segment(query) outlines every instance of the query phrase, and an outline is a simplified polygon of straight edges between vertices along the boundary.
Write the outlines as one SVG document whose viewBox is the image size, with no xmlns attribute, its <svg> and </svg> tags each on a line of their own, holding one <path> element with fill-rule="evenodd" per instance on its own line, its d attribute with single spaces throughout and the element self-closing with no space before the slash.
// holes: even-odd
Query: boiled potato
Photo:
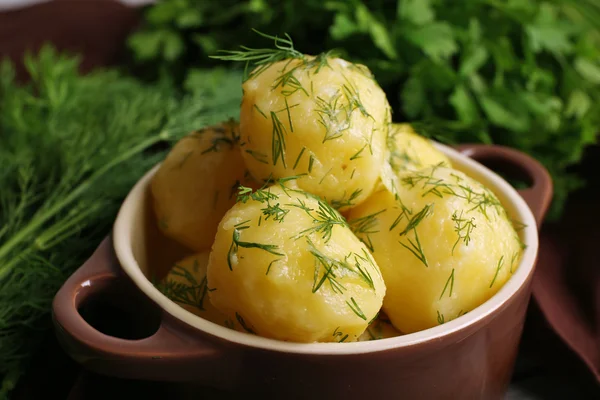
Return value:
<svg viewBox="0 0 600 400">
<path fill-rule="evenodd" d="M 361 205 L 350 211 L 349 222 L 354 231 L 369 247 L 382 272 L 387 289 L 383 309 L 397 329 L 404 333 L 411 333 L 432 327 L 458 317 L 485 302 L 499 290 L 519 265 L 522 249 L 520 240 L 497 197 L 489 190 L 463 173 L 439 165 L 416 171 L 409 171 L 399 176 L 398 191 L 396 196 L 386 189 L 380 190 Z"/>
<path fill-rule="evenodd" d="M 441 151 L 437 150 L 429 140 L 415 132 L 410 124 L 402 123 L 390 125 L 388 140 L 388 145 L 390 152 L 390 163 L 393 170 L 397 173 L 407 170 L 416 170 L 442 163 L 447 167 L 451 167 L 451 161 Z"/>
<path fill-rule="evenodd" d="M 255 71 L 243 85 L 243 98 L 241 107 L 240 124 L 242 154 L 250 172 L 258 180 L 303 175 L 298 181 L 299 188 L 326 199 L 337 209 L 349 208 L 365 200 L 373 190 L 387 156 L 386 139 L 391 118 L 390 109 L 385 94 L 377 84 L 366 67 L 324 55 L 315 57 L 309 56 L 277 62 Z"/>
<path fill-rule="evenodd" d="M 208 284 L 214 290 L 209 293 L 212 304 L 227 316 L 240 322 L 248 331 L 265 337 L 296 342 L 345 342 L 356 341 L 380 310 L 385 292 L 385 286 L 378 267 L 367 249 L 351 231 L 343 217 L 326 202 L 298 189 L 276 184 L 243 197 L 224 217 L 219 226 L 210 257 L 208 269 Z"/>
<path fill-rule="evenodd" d="M 402 335 L 391 323 L 388 319 L 380 316 L 374 320 L 365 331 L 359 338 L 359 341 L 368 341 L 384 339 L 396 337 Z"/>
<path fill-rule="evenodd" d="M 378 191 L 382 185 L 394 193 L 397 189 L 396 184 L 398 175 L 408 170 L 416 170 L 440 164 L 451 168 L 451 162 L 444 154 L 433 146 L 432 142 L 416 133 L 413 129 L 410 124 L 402 123 L 395 123 L 390 125 L 387 141 L 389 152 L 388 160 L 383 167 L 381 173 L 381 181 L 377 188 Z"/>
<path fill-rule="evenodd" d="M 241 328 L 237 322 L 228 318 L 214 307 L 211 303 L 208 294 L 211 290 L 208 285 L 206 276 L 209 257 L 209 251 L 200 253 L 189 256 L 176 263 L 158 286 L 163 293 L 173 301 L 188 311 L 200 317 L 220 325 L 229 327 L 238 330 Z"/>
<path fill-rule="evenodd" d="M 220 220 L 225 213 L 235 202 L 238 184 L 249 186 L 256 186 L 248 175 L 238 147 L 239 136 L 237 123 L 231 121 L 190 134 L 177 142 L 157 171 L 152 180 L 151 186 L 154 208 L 159 227 L 165 235 L 174 239 L 195 251 L 210 250 Z"/>
</svg>

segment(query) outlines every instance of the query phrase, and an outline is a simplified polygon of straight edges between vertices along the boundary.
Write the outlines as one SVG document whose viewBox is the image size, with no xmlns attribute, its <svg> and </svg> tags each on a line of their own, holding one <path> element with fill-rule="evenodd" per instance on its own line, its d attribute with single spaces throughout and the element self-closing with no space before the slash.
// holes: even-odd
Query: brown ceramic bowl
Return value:
<svg viewBox="0 0 600 400">
<path fill-rule="evenodd" d="M 185 250 L 159 236 L 154 224 L 150 207 L 149 184 L 156 168 L 147 173 L 135 186 L 123 204 L 115 224 L 112 239 L 104 242 L 92 257 L 65 284 L 56 296 L 53 307 L 57 335 L 68 353 L 87 368 L 100 373 L 128 378 L 188 382 L 227 389 L 244 395 L 257 394 L 267 398 L 306 399 L 364 399 L 371 398 L 434 399 L 500 399 L 510 380 L 531 292 L 531 283 L 538 250 L 538 227 L 550 202 L 552 185 L 548 174 L 538 162 L 517 151 L 495 146 L 467 145 L 456 150 L 442 145 L 435 145 L 451 158 L 455 167 L 484 183 L 496 193 L 512 217 L 527 224 L 520 234 L 527 246 L 519 268 L 495 296 L 467 314 L 437 327 L 399 337 L 368 342 L 299 344 L 279 341 L 234 331 L 199 318 L 174 303 L 155 288 L 148 277 L 153 274 L 164 275 L 160 268 L 184 254 Z M 136 309 L 133 317 L 149 320 L 158 318 L 157 329 L 147 337 L 134 340 L 117 338 L 97 331 L 77 312 L 84 303 L 99 296 L 117 298 Z M 518 172 L 533 184 L 530 188 L 519 193 L 482 163 L 503 171 Z"/>
</svg>

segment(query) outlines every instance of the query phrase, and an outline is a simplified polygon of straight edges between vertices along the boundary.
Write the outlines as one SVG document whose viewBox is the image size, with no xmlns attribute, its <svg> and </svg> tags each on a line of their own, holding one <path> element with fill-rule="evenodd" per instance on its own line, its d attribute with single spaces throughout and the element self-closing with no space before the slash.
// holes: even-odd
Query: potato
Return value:
<svg viewBox="0 0 600 400">
<path fill-rule="evenodd" d="M 411 333 L 432 327 L 458 317 L 485 302 L 499 290 L 518 266 L 522 251 L 522 244 L 505 211 L 498 199 L 490 190 L 461 172 L 435 165 L 422 170 L 407 172 L 399 176 L 398 191 L 396 196 L 386 189 L 380 190 L 361 205 L 351 210 L 348 222 L 353 230 L 369 247 L 382 272 L 387 289 L 383 309 L 397 329 L 404 333 Z"/>
<path fill-rule="evenodd" d="M 158 287 L 166 296 L 186 310 L 200 317 L 220 325 L 229 327 L 238 330 L 241 328 L 237 322 L 228 318 L 214 307 L 210 301 L 208 293 L 212 290 L 208 287 L 206 276 L 209 257 L 209 251 L 200 253 L 189 256 L 181 260 L 174 265 Z"/>
<path fill-rule="evenodd" d="M 374 340 L 385 339 L 400 336 L 401 334 L 391 323 L 388 319 L 380 316 L 374 320 L 365 331 L 359 338 L 359 341 L 369 341 Z"/>
<path fill-rule="evenodd" d="M 388 145 L 390 152 L 390 162 L 392 169 L 398 173 L 407 170 L 416 170 L 442 163 L 448 167 L 452 166 L 450 160 L 441 151 L 437 150 L 429 140 L 424 137 L 417 134 L 408 123 L 391 124 L 388 136 Z"/>
<path fill-rule="evenodd" d="M 366 67 L 350 63 L 341 59 L 325 56 L 308 56 L 280 61 L 254 72 L 244 84 L 240 120 L 241 146 L 245 162 L 255 179 L 278 178 L 303 175 L 298 184 L 301 189 L 324 198 L 337 209 L 349 208 L 365 200 L 373 190 L 387 156 L 386 139 L 391 118 L 390 108 L 385 95 Z"/>
<path fill-rule="evenodd" d="M 207 275 L 209 286 L 215 290 L 208 293 L 214 306 L 229 317 L 238 320 L 248 331 L 266 337 L 293 342 L 345 342 L 356 341 L 380 310 L 385 292 L 385 286 L 378 267 L 367 249 L 351 231 L 342 216 L 326 202 L 298 189 L 276 185 L 253 193 L 233 206 L 220 223 L 210 257 Z"/>
<path fill-rule="evenodd" d="M 237 123 L 231 121 L 190 134 L 177 142 L 157 171 L 152 180 L 151 187 L 154 208 L 159 227 L 165 235 L 176 240 L 195 251 L 210 250 L 220 220 L 225 213 L 235 202 L 238 184 L 252 187 L 256 186 L 248 175 L 238 147 L 239 136 Z"/>
</svg>

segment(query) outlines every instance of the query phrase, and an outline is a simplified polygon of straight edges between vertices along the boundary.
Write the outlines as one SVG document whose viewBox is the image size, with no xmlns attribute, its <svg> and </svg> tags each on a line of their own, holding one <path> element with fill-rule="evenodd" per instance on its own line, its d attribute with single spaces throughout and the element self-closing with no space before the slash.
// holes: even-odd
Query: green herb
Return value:
<svg viewBox="0 0 600 400">
<path fill-rule="evenodd" d="M 265 34 L 252 29 L 262 37 L 270 39 L 274 41 L 275 50 L 271 48 L 263 49 L 255 49 L 244 46 L 240 46 L 241 50 L 235 51 L 220 51 L 225 55 L 219 56 L 210 56 L 213 58 L 228 61 L 242 61 L 246 63 L 246 71 L 245 75 L 247 79 L 255 77 L 261 73 L 274 63 L 287 59 L 292 58 L 304 59 L 304 55 L 296 50 L 294 48 L 293 42 L 290 36 L 286 34 L 286 39 Z M 258 66 L 253 72 L 248 72 L 249 66 Z"/>
<path fill-rule="evenodd" d="M 425 218 L 430 215 L 430 212 L 433 207 L 433 203 L 427 205 L 419 212 L 412 217 L 405 228 L 400 234 L 401 237 L 412 231 L 414 234 L 415 239 L 414 243 L 410 238 L 407 238 L 410 246 L 400 242 L 400 244 L 412 253 L 416 257 L 428 268 L 428 263 L 420 242 L 416 228 L 420 223 Z"/>
<path fill-rule="evenodd" d="M 208 289 L 206 275 L 199 283 L 197 280 L 188 270 L 176 264 L 170 272 L 171 276 L 177 276 L 185 279 L 184 283 L 170 279 L 156 285 L 159 290 L 166 296 L 172 300 L 179 303 L 195 307 L 201 310 L 205 310 L 204 305 L 204 300 L 209 290 Z M 194 263 L 197 269 L 197 259 Z"/>
<path fill-rule="evenodd" d="M 250 49 L 220 54 L 246 62 L 259 62 L 258 68 L 281 59 L 302 57 L 292 46 L 291 39 L 268 37 L 281 48 L 261 50 L 266 40 L 262 35 L 249 35 L 252 27 L 264 32 L 287 32 L 294 40 L 294 44 L 306 54 L 322 54 L 324 45 L 338 48 L 340 57 L 366 64 L 388 95 L 397 121 L 413 121 L 418 132 L 445 142 L 463 142 L 496 143 L 515 147 L 539 159 L 551 172 L 555 186 L 553 215 L 557 216 L 568 193 L 582 184 L 581 177 L 566 168 L 580 161 L 584 148 L 595 141 L 600 123 L 600 4 L 595 0 L 530 0 L 508 1 L 473 0 L 466 5 L 457 1 L 403 0 L 398 2 L 291 0 L 224 0 L 220 2 L 201 2 L 190 0 L 163 0 L 147 8 L 143 28 L 129 37 L 129 44 L 145 72 L 167 70 L 182 79 L 187 70 L 201 64 L 213 66 L 216 60 L 206 58 L 218 50 L 236 48 L 242 40 Z M 372 76 L 366 68 L 350 66 L 366 76 Z"/>
<path fill-rule="evenodd" d="M 246 323 L 242 316 L 236 312 L 235 315 L 238 322 L 246 332 L 253 334 L 255 334 L 255 333 Z"/>
<path fill-rule="evenodd" d="M 356 315 L 360 318 L 366 321 L 367 319 L 363 312 L 362 311 L 353 297 L 351 297 L 351 302 L 346 302 L 347 304 Z"/>
<path fill-rule="evenodd" d="M 344 192 L 341 199 L 335 199 L 331 200 L 331 204 L 334 208 L 339 209 L 343 207 L 349 207 L 354 205 L 356 200 L 360 195 L 363 191 L 363 189 L 356 189 L 348 196 L 346 195 L 346 191 L 344 191 Z"/>
<path fill-rule="evenodd" d="M 445 322 L 445 318 L 443 314 L 440 314 L 439 309 L 437 312 L 437 321 L 439 325 L 444 324 Z"/>
<path fill-rule="evenodd" d="M 249 249 L 250 248 L 254 248 L 262 250 L 274 255 L 280 256 L 284 256 L 286 255 L 277 251 L 279 247 L 277 245 L 256 243 L 257 242 L 245 242 L 240 240 L 240 232 L 245 229 L 249 229 L 249 226 L 241 226 L 234 228 L 232 236 L 232 241 L 228 252 L 227 259 L 228 266 L 231 272 L 233 270 L 232 259 L 237 253 L 240 247 Z"/>
<path fill-rule="evenodd" d="M 314 280 L 313 282 L 312 293 L 316 293 L 326 281 L 329 282 L 331 289 L 337 293 L 342 293 L 347 289 L 336 279 L 335 270 L 340 267 L 340 262 L 327 256 L 317 249 L 309 238 L 306 238 L 309 248 L 310 253 L 314 256 L 315 260 Z M 323 268 L 323 273 L 321 277 L 321 268 Z"/>
<path fill-rule="evenodd" d="M 255 109 L 266 119 L 268 119 L 267 115 L 259 108 L 257 104 L 254 104 L 254 109 Z"/>
<path fill-rule="evenodd" d="M 495 274 L 492 281 L 491 282 L 489 288 L 492 288 L 503 265 L 504 261 L 504 256 L 501 256 L 498 262 L 496 269 Z"/>
<path fill-rule="evenodd" d="M 52 299 L 67 277 L 86 260 L 109 232 L 122 201 L 136 181 L 166 155 L 164 150 L 169 141 L 178 139 L 189 133 L 239 114 L 239 92 L 220 92 L 209 94 L 209 88 L 220 75 L 206 72 L 192 94 L 183 94 L 165 80 L 149 86 L 110 70 L 93 72 L 85 76 L 78 74 L 78 59 L 58 54 L 49 47 L 45 47 L 35 56 L 26 56 L 25 63 L 32 81 L 25 84 L 15 82 L 13 67 L 5 61 L 0 67 L 0 201 L 0 335 L 0 375 L 4 376 L 0 391 L 0 397 L 7 396 L 51 325 L 50 311 Z M 232 102 L 230 95 L 238 98 Z"/>
<path fill-rule="evenodd" d="M 285 126 L 280 122 L 279 118 L 275 112 L 270 113 L 273 126 L 272 135 L 272 161 L 273 165 L 277 165 L 277 161 L 280 159 L 283 164 L 284 168 L 287 168 L 285 158 L 285 137 L 286 131 Z"/>
<path fill-rule="evenodd" d="M 306 149 L 306 147 L 303 147 L 300 152 L 293 166 L 293 169 L 297 169 L 296 168 L 300 160 Z"/>
<path fill-rule="evenodd" d="M 456 247 L 461 240 L 462 240 L 467 247 L 471 239 L 470 236 L 473 230 L 476 226 L 474 223 L 474 218 L 469 219 L 463 218 L 463 211 L 460 212 L 459 216 L 455 210 L 452 216 L 452 221 L 454 221 L 455 225 L 454 229 L 458 236 L 458 237 L 452 248 L 451 254 L 453 254 Z"/>
<path fill-rule="evenodd" d="M 447 281 L 441 294 L 440 295 L 439 300 L 441 300 L 448 287 L 448 285 L 450 285 L 449 294 L 448 292 L 448 297 L 451 297 L 452 295 L 453 288 L 454 284 L 454 275 L 455 269 L 453 268 L 451 273 Z"/>
<path fill-rule="evenodd" d="M 386 211 L 386 209 L 384 209 L 374 213 L 358 218 L 349 221 L 348 223 L 351 229 L 357 236 L 368 248 L 371 252 L 375 251 L 370 235 L 379 232 L 377 228 L 378 222 L 377 216 Z"/>
<path fill-rule="evenodd" d="M 305 207 L 301 207 L 313 221 L 314 226 L 303 230 L 292 238 L 297 239 L 314 233 L 321 234 L 322 238 L 327 242 L 331 239 L 333 228 L 335 226 L 347 226 L 345 219 L 333 208 L 326 202 L 316 197 L 319 206 L 318 210 L 314 211 L 300 203 Z"/>
</svg>

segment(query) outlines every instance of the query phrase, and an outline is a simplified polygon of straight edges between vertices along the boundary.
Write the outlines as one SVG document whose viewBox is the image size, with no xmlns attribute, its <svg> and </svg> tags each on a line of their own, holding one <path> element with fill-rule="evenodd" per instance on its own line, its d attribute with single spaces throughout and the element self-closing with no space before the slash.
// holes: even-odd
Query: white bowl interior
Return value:
<svg viewBox="0 0 600 400">
<path fill-rule="evenodd" d="M 515 190 L 502 178 L 487 168 L 449 147 L 435 143 L 435 146 L 450 158 L 454 167 L 486 185 L 497 195 L 511 218 L 523 222 L 526 226 L 520 232 L 521 238 L 527 246 L 518 269 L 492 298 L 463 316 L 430 329 L 393 338 L 362 342 L 344 343 L 312 343 L 308 344 L 285 342 L 235 331 L 203 319 L 189 312 L 166 297 L 152 283 L 153 274 L 159 279 L 167 273 L 166 269 L 183 256 L 189 254 L 189 251 L 161 235 L 156 225 L 152 210 L 150 190 L 150 181 L 158 166 L 150 170 L 134 187 L 124 202 L 114 225 L 113 239 L 116 253 L 123 269 L 143 292 L 161 307 L 173 316 L 198 329 L 230 341 L 255 347 L 287 352 L 321 354 L 354 354 L 378 351 L 416 344 L 443 336 L 472 324 L 488 315 L 500 307 L 522 286 L 533 270 L 538 248 L 538 235 L 535 220 L 528 206 Z"/>
</svg>

